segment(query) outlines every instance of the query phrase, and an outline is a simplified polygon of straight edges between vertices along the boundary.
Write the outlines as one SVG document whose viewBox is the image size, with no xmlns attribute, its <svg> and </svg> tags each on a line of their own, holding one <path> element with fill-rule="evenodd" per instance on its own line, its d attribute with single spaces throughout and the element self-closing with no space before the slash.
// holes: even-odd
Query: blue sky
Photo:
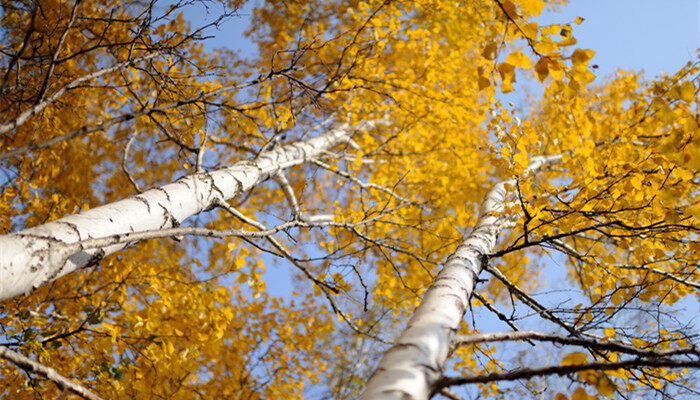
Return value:
<svg viewBox="0 0 700 400">
<path fill-rule="evenodd" d="M 665 72 L 673 73 L 694 57 L 695 51 L 700 45 L 700 0 L 574 0 L 557 12 L 546 11 L 538 19 L 538 23 L 572 22 L 578 15 L 585 19 L 583 23 L 574 27 L 574 35 L 578 41 L 577 47 L 593 49 L 596 53 L 591 63 L 599 65 L 598 74 L 603 76 L 614 72 L 616 68 L 639 71 L 644 70 L 646 76 L 650 78 Z"/>
</svg>

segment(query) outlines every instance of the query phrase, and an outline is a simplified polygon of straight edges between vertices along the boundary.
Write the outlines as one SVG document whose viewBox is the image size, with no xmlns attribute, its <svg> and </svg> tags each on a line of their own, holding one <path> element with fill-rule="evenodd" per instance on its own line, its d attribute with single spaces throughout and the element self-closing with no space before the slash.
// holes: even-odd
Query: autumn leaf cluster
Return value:
<svg viewBox="0 0 700 400">
<path fill-rule="evenodd" d="M 698 227 L 699 122 L 697 104 L 699 64 L 695 59 L 675 73 L 651 81 L 634 72 L 621 72 L 594 85 L 593 50 L 576 47 L 576 26 L 584 20 L 542 26 L 533 21 L 548 4 L 540 0 L 444 1 L 266 1 L 253 10 L 248 35 L 258 51 L 249 57 L 205 46 L 205 37 L 236 14 L 242 2 L 212 2 L 221 15 L 202 28 L 188 21 L 188 13 L 209 3 L 127 4 L 121 2 L 40 0 L 32 3 L 4 1 L 0 102 L 0 231 L 4 234 L 127 197 L 191 173 L 212 170 L 340 126 L 376 120 L 375 128 L 355 133 L 352 142 L 284 173 L 305 214 L 333 214 L 334 227 L 291 229 L 275 238 L 286 254 L 268 241 L 243 238 L 155 240 L 141 242 L 25 296 L 0 303 L 3 344 L 46 364 L 108 398 L 279 398 L 301 398 L 304 390 L 329 390 L 357 397 L 371 365 L 347 366 L 373 358 L 355 351 L 363 341 L 389 341 L 421 299 L 441 265 L 475 223 L 480 202 L 494 183 L 514 177 L 498 250 L 490 256 L 491 278 L 481 285 L 471 307 L 486 310 L 510 307 L 514 284 L 526 293 L 543 288 L 542 271 L 553 253 L 560 259 L 576 303 L 547 312 L 522 302 L 559 329 L 645 348 L 684 349 L 696 340 L 680 326 L 651 326 L 644 330 L 630 322 L 629 309 L 671 313 L 682 299 L 696 299 L 700 285 Z M 688 372 L 649 368 L 641 373 L 625 370 L 579 372 L 571 392 L 557 394 L 556 400 L 602 397 L 683 380 Z M 290 219 L 290 207 L 280 185 L 269 181 L 231 203 L 240 213 L 270 225 Z M 473 345 L 456 350 L 455 370 L 481 373 L 500 371 L 514 366 L 496 346 Z M 60 389 L 4 363 L 0 383 L 13 398 L 56 397 Z M 527 79 L 542 86 L 544 95 L 531 100 L 526 114 L 500 99 Z M 193 218 L 188 224 L 220 229 L 251 227 L 219 208 Z M 617 351 L 567 352 L 561 355 L 563 365 L 618 360 Z M 266 289 L 272 275 L 292 275 L 291 293 L 285 296 Z M 534 174 L 526 170 L 534 157 L 560 154 L 561 162 Z M 481 385 L 484 395 L 501 396 L 506 389 L 494 383 Z M 471 322 L 463 324 L 463 334 L 480 330 Z M 339 370 L 354 376 L 342 381 Z M 491 361 L 478 363 L 475 353 Z"/>
</svg>

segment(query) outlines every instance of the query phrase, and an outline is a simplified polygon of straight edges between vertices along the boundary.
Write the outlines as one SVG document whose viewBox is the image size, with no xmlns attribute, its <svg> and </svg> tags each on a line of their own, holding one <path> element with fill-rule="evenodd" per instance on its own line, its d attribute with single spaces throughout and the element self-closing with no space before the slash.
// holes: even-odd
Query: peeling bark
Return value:
<svg viewBox="0 0 700 400">
<path fill-rule="evenodd" d="M 412 400 L 421 400 L 430 398 L 443 374 L 442 369 L 446 360 L 452 349 L 453 340 L 468 306 L 471 295 L 488 256 L 496 246 L 498 234 L 501 230 L 501 218 L 497 214 L 503 210 L 507 194 L 506 186 L 515 182 L 511 179 L 497 184 L 488 192 L 480 208 L 478 221 L 472 231 L 449 258 L 418 306 L 404 330 L 391 348 L 387 350 L 367 385 L 361 400 L 385 400 L 389 399 Z M 546 164 L 558 161 L 560 156 L 534 157 L 527 172 L 534 171 Z"/>
<path fill-rule="evenodd" d="M 43 285 L 80 268 L 96 263 L 105 256 L 124 248 L 129 244 L 119 244 L 97 249 L 88 249 L 75 252 L 75 243 L 85 240 L 109 237 L 113 235 L 175 227 L 188 217 L 210 209 L 253 188 L 281 170 L 309 161 L 340 143 L 347 142 L 355 131 L 370 129 L 375 125 L 375 121 L 366 121 L 353 128 L 344 125 L 317 137 L 263 152 L 256 159 L 241 161 L 227 168 L 185 176 L 173 183 L 146 191 L 135 196 L 62 218 L 58 220 L 0 237 L 0 300 L 28 293 Z"/>
</svg>

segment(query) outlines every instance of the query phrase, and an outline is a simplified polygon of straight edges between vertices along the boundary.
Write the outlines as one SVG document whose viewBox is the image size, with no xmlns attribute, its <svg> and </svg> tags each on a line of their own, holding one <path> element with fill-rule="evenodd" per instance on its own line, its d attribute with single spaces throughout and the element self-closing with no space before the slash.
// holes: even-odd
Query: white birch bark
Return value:
<svg viewBox="0 0 700 400">
<path fill-rule="evenodd" d="M 174 227 L 187 218 L 216 206 L 222 201 L 229 200 L 252 188 L 282 170 L 302 163 L 318 156 L 341 142 L 347 142 L 355 131 L 369 129 L 375 125 L 375 121 L 366 121 L 353 128 L 344 125 L 317 137 L 263 152 L 256 159 L 239 162 L 228 168 L 186 176 L 173 183 L 146 191 L 138 195 L 38 226 L 0 237 L 0 300 L 28 293 L 42 285 L 97 261 L 106 255 L 124 248 L 129 243 L 80 251 L 71 250 L 69 244 L 91 239 L 109 237 L 113 235 Z"/>
<path fill-rule="evenodd" d="M 422 400 L 430 398 L 437 382 L 442 376 L 442 369 L 446 360 L 452 349 L 452 343 L 469 303 L 469 299 L 488 255 L 495 248 L 502 220 L 497 214 L 503 211 L 507 193 L 506 185 L 515 183 L 513 179 L 497 183 L 487 194 L 481 205 L 477 222 L 473 230 L 448 259 L 423 298 L 404 330 L 391 348 L 387 350 L 374 373 L 368 382 L 361 400 Z M 535 171 L 545 164 L 558 161 L 561 156 L 534 157 L 527 170 Z"/>
</svg>

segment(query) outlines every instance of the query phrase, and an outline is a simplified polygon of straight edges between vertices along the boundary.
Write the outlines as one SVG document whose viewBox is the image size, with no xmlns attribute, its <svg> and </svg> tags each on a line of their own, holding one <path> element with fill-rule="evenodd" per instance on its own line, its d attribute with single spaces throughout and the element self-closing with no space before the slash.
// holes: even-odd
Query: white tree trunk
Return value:
<svg viewBox="0 0 700 400">
<path fill-rule="evenodd" d="M 442 376 L 442 369 L 446 360 L 452 349 L 452 341 L 469 304 L 469 299 L 488 255 L 492 252 L 496 244 L 498 235 L 502 228 L 502 218 L 496 215 L 503 210 L 507 194 L 506 185 L 515 183 L 513 179 L 497 184 L 488 192 L 480 208 L 478 220 L 473 230 L 449 258 L 431 286 L 427 291 L 404 330 L 391 348 L 387 350 L 374 373 L 368 382 L 361 400 L 422 400 L 429 399 L 436 384 Z M 528 168 L 528 172 L 536 170 L 545 164 L 558 161 L 560 156 L 535 157 Z"/>
<path fill-rule="evenodd" d="M 371 128 L 375 121 L 367 121 L 354 128 L 344 125 L 315 138 L 263 152 L 256 159 L 239 162 L 230 167 L 186 176 L 173 183 L 146 191 L 138 195 L 38 226 L 0 237 L 0 300 L 28 293 L 42 285 L 96 261 L 109 254 L 124 248 L 129 244 L 122 244 L 76 252 L 67 249 L 66 245 L 89 239 L 108 237 L 112 235 L 174 227 L 187 218 L 216 206 L 219 202 L 233 198 L 261 183 L 280 170 L 301 164 L 340 143 L 348 141 L 354 131 Z"/>
</svg>

